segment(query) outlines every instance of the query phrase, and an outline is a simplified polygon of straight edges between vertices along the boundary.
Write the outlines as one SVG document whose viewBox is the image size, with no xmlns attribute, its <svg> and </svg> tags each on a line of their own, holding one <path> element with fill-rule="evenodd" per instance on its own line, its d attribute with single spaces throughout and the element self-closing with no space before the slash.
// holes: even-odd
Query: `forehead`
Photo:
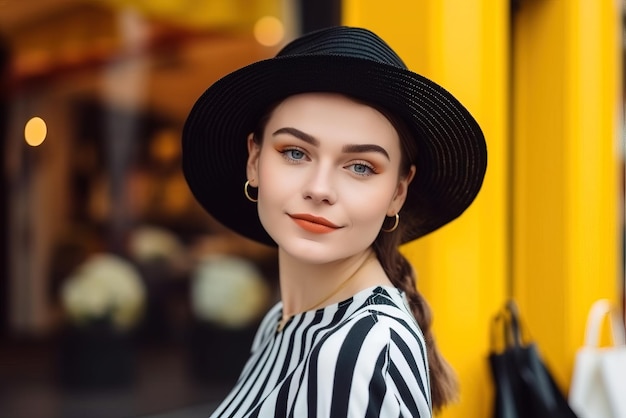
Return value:
<svg viewBox="0 0 626 418">
<path fill-rule="evenodd" d="M 375 108 L 342 95 L 333 93 L 305 93 L 288 97 L 279 104 L 271 114 L 267 124 L 267 131 L 271 134 L 282 127 L 293 127 L 303 131 L 321 141 L 328 140 L 343 143 L 374 143 L 399 152 L 400 148 L 398 135 L 394 127 L 388 119 Z"/>
</svg>

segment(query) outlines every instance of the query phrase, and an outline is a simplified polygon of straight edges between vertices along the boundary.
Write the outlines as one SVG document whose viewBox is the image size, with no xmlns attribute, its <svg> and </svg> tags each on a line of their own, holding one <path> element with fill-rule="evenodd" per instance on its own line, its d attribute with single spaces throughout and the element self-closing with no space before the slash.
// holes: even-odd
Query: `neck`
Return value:
<svg viewBox="0 0 626 418">
<path fill-rule="evenodd" d="M 389 283 L 372 250 L 368 250 L 353 257 L 327 264 L 303 264 L 285 254 L 279 253 L 281 296 L 283 307 L 283 323 L 294 315 L 315 309 L 319 309 L 346 299 L 358 291 L 372 285 Z"/>
</svg>

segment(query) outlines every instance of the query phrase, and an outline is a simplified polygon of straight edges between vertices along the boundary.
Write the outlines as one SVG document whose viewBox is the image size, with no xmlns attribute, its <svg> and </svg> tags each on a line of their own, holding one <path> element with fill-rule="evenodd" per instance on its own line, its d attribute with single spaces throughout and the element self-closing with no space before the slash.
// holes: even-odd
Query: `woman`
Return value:
<svg viewBox="0 0 626 418">
<path fill-rule="evenodd" d="M 486 168 L 486 145 L 480 128 L 468 111 L 449 93 L 431 81 L 408 70 L 392 49 L 376 35 L 362 28 L 335 27 L 304 35 L 284 47 L 275 58 L 258 62 L 231 73 L 208 88 L 192 109 L 183 131 L 183 169 L 192 192 L 207 211 L 227 227 L 255 241 L 278 247 L 281 301 L 267 313 L 254 340 L 249 359 L 235 387 L 214 413 L 214 417 L 335 417 L 398 416 L 427 417 L 456 397 L 455 376 L 436 348 L 430 327 L 430 312 L 423 297 L 416 290 L 413 270 L 397 247 L 433 231 L 459 216 L 472 202 L 480 189 Z"/>
</svg>

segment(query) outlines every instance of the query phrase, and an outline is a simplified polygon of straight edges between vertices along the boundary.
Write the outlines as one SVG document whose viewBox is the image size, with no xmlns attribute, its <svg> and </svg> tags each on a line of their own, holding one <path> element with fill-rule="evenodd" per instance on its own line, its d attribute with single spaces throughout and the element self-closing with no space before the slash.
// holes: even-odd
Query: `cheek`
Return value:
<svg viewBox="0 0 626 418">
<path fill-rule="evenodd" d="M 364 183 L 356 186 L 353 184 L 343 187 L 342 200 L 350 209 L 354 218 L 365 221 L 379 220 L 383 221 L 394 195 L 394 189 L 395 183 L 388 181 Z"/>
<path fill-rule="evenodd" d="M 367 204 L 357 206 L 355 205 L 351 205 L 350 210 L 350 217 L 354 225 L 360 228 L 371 229 L 379 229 L 385 218 L 387 206 Z"/>
<path fill-rule="evenodd" d="M 283 200 L 279 194 L 278 196 L 274 187 L 276 183 L 260 175 L 260 181 L 257 205 L 257 212 L 261 223 L 266 231 L 275 239 L 272 232 L 276 230 L 280 217 L 280 210 L 283 206 Z"/>
<path fill-rule="evenodd" d="M 260 197 L 264 197 L 270 199 L 275 198 L 275 195 L 280 194 L 282 190 L 289 186 L 289 176 L 286 176 L 282 173 L 280 163 L 279 161 L 273 161 L 268 158 L 262 158 L 259 163 L 258 170 L 259 191 Z"/>
<path fill-rule="evenodd" d="M 262 153 L 259 161 L 258 172 L 258 196 L 259 200 L 257 204 L 259 215 L 262 221 L 269 219 L 273 214 L 283 208 L 288 197 L 294 193 L 292 182 L 293 177 L 287 176 L 280 170 L 280 166 L 278 161 L 273 161 Z"/>
<path fill-rule="evenodd" d="M 383 225 L 386 213 L 387 205 L 384 205 L 382 200 L 367 201 L 359 200 L 344 204 L 345 211 L 350 221 L 350 228 L 347 236 L 352 244 L 356 242 L 369 245 L 376 239 Z"/>
</svg>

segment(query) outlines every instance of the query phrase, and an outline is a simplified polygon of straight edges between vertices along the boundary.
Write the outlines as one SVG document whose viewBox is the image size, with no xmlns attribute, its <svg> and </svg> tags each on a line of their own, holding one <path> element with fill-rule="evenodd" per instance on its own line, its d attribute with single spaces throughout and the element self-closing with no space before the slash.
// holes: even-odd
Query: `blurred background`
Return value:
<svg viewBox="0 0 626 418">
<path fill-rule="evenodd" d="M 198 96 L 213 82 L 234 69 L 274 55 L 285 43 L 302 33 L 337 24 L 364 26 L 384 37 L 412 69 L 444 85 L 470 109 L 486 133 L 490 162 L 484 186 L 475 204 L 461 218 L 432 235 L 402 248 L 418 271 L 418 286 L 433 307 L 435 332 L 443 352 L 458 373 L 462 392 L 460 402 L 442 412 L 445 417 L 489 417 L 494 393 L 486 358 L 492 349 L 490 322 L 506 300 L 514 299 L 563 391 L 569 387 L 575 353 L 582 343 L 587 312 L 595 300 L 607 297 L 624 316 L 623 7 L 620 1 L 572 0 L 393 0 L 382 3 L 372 0 L 0 0 L 0 367 L 0 417 L 207 416 L 237 378 L 259 320 L 278 297 L 275 251 L 231 234 L 202 211 L 189 192 L 180 169 L 180 133 L 186 116 Z"/>
</svg>

